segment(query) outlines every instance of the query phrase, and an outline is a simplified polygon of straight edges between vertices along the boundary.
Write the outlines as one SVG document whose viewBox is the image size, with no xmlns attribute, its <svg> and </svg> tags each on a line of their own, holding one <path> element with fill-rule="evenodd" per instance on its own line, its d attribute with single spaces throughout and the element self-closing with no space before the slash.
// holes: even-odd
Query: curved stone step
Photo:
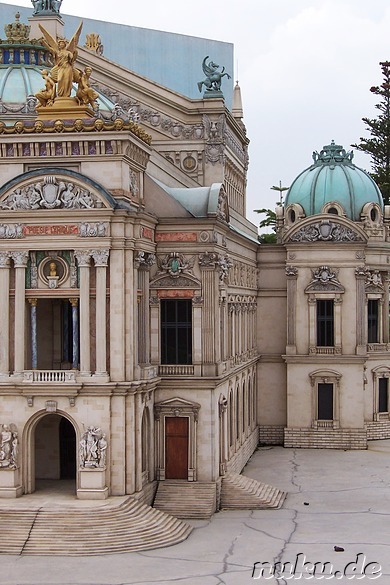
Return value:
<svg viewBox="0 0 390 585">
<path fill-rule="evenodd" d="M 0 509 L 0 553 L 6 554 L 51 555 L 96 555 L 147 550 L 173 545 L 187 539 L 193 527 L 172 516 L 129 497 L 119 505 L 109 505 L 87 508 L 78 508 L 74 506 L 63 509 L 47 506 L 33 510 L 21 509 Z"/>
</svg>

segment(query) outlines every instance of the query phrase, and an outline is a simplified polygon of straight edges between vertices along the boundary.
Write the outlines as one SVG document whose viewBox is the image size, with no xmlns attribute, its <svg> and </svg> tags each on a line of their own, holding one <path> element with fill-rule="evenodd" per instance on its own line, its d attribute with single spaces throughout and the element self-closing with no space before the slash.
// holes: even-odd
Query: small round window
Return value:
<svg viewBox="0 0 390 585">
<path fill-rule="evenodd" d="M 370 212 L 370 217 L 372 222 L 376 222 L 377 220 L 377 210 L 374 208 L 372 208 Z"/>
<path fill-rule="evenodd" d="M 338 211 L 337 208 L 332 206 L 328 209 L 328 213 L 331 214 L 338 215 Z"/>
<path fill-rule="evenodd" d="M 289 214 L 290 222 L 293 223 L 295 222 L 296 218 L 296 214 L 294 210 L 292 209 Z"/>
</svg>

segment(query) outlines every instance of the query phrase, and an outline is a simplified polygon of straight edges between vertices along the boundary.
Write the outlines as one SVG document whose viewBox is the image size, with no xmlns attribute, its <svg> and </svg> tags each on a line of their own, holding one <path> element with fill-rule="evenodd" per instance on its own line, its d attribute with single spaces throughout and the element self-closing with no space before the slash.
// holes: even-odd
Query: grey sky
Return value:
<svg viewBox="0 0 390 585">
<path fill-rule="evenodd" d="M 63 0 L 61 14 L 70 14 L 131 25 L 227 41 L 235 44 L 235 60 L 239 67 L 234 76 L 240 83 L 243 100 L 245 121 L 251 142 L 247 209 L 249 218 L 257 224 L 260 217 L 251 211 L 260 207 L 274 207 L 277 198 L 270 187 L 281 181 L 287 187 L 299 172 L 311 164 L 312 150 L 319 150 L 333 139 L 347 149 L 365 133 L 361 117 L 375 115 L 376 96 L 369 92 L 369 88 L 381 82 L 380 61 L 390 59 L 389 33 L 390 27 L 390 5 L 388 0 L 271 0 L 240 0 L 236 3 L 219 0 L 198 0 L 193 5 L 177 0 L 145 0 L 141 4 L 120 0 L 114 1 L 92 0 Z M 369 170 L 369 158 L 357 152 L 354 163 Z M 30 0 L 19 0 L 18 5 L 32 6 Z"/>
</svg>

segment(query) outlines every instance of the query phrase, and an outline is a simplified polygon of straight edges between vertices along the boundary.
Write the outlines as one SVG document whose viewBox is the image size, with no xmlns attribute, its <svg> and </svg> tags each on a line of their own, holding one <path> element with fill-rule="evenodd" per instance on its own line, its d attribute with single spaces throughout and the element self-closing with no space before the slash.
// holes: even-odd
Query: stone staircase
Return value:
<svg viewBox="0 0 390 585">
<path fill-rule="evenodd" d="M 210 518 L 216 510 L 216 484 L 203 482 L 190 482 L 178 480 L 165 480 L 159 482 L 154 503 L 154 507 L 178 518 L 184 518 L 199 519 Z"/>
<path fill-rule="evenodd" d="M 221 502 L 220 507 L 223 509 L 257 509 L 280 508 L 285 500 L 286 493 L 274 487 L 236 473 L 229 472 L 222 478 L 221 497 Z"/>
<path fill-rule="evenodd" d="M 97 555 L 148 550 L 177 544 L 188 537 L 192 529 L 189 525 L 163 512 L 141 503 L 129 497 L 119 505 L 107 505 L 95 507 L 56 507 L 44 506 L 35 510 L 4 507 L 0 507 L 0 553 L 5 554 L 48 555 Z"/>
</svg>

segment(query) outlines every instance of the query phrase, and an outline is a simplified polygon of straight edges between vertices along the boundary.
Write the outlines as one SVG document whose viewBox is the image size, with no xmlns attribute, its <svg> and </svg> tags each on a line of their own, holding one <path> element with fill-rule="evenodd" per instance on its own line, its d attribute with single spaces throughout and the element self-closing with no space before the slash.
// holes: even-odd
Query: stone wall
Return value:
<svg viewBox="0 0 390 585">
<path fill-rule="evenodd" d="M 265 445 L 284 445 L 284 426 L 279 426 L 261 425 L 259 428 L 259 443 Z"/>
<path fill-rule="evenodd" d="M 367 439 L 370 440 L 390 439 L 390 420 L 384 421 L 377 421 L 366 423 L 365 425 L 367 433 Z"/>
<path fill-rule="evenodd" d="M 344 449 L 367 449 L 367 433 L 365 429 L 323 429 L 293 428 L 286 428 L 284 432 L 284 446 L 292 448 L 309 448 Z"/>
<path fill-rule="evenodd" d="M 258 427 L 256 427 L 243 444 L 229 461 L 226 466 L 227 471 L 231 471 L 239 474 L 255 450 L 258 445 Z"/>
</svg>

